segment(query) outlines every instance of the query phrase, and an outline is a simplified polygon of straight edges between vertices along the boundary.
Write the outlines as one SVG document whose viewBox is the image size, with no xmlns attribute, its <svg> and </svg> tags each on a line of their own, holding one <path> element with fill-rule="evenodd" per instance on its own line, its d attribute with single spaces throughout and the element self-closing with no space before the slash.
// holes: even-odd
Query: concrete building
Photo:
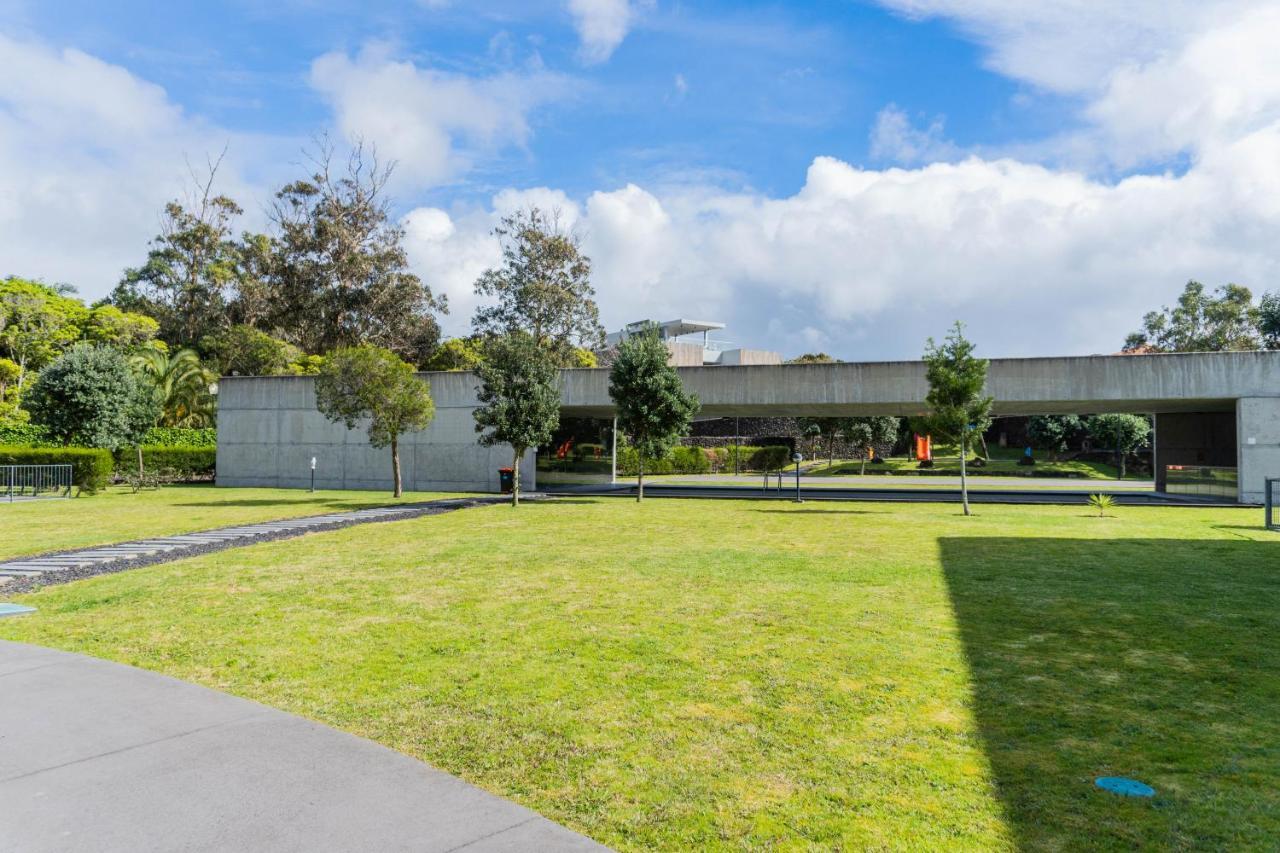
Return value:
<svg viewBox="0 0 1280 853">
<path fill-rule="evenodd" d="M 615 346 L 625 339 L 654 326 L 671 354 L 670 363 L 678 367 L 758 365 L 782 363 L 781 355 L 776 352 L 744 348 L 724 342 L 710 340 L 710 332 L 724 330 L 725 323 L 679 319 L 662 322 L 640 321 L 629 324 L 621 330 L 606 336 L 606 346 Z"/>
<path fill-rule="evenodd" d="M 1261 503 L 1265 477 L 1280 477 L 1280 352 L 992 359 L 987 386 L 999 415 L 1122 412 L 1155 414 L 1155 470 L 1171 465 L 1233 465 L 1238 469 L 1240 501 Z M 220 384 L 217 473 L 220 486 L 307 486 L 309 458 L 317 457 L 317 485 L 326 488 L 390 488 L 389 451 L 370 449 L 363 433 L 330 424 L 315 410 L 313 380 L 307 377 L 226 378 Z M 685 385 L 699 396 L 705 416 L 818 415 L 922 415 L 928 387 L 923 362 L 869 363 L 693 367 L 679 368 Z M 405 437 L 402 456 L 406 489 L 497 490 L 497 468 L 510 463 L 509 451 L 478 446 L 471 414 L 476 405 L 474 375 L 461 372 L 424 374 L 437 404 L 436 420 L 426 431 Z M 574 417 L 613 418 L 607 370 L 567 370 L 562 373 L 563 414 Z M 532 451 L 520 469 L 527 488 L 536 486 Z"/>
</svg>

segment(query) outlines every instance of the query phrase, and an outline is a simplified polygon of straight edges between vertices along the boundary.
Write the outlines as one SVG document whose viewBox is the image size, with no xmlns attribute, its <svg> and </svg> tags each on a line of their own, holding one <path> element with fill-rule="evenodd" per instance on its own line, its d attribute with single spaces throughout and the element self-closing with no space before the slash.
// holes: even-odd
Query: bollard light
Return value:
<svg viewBox="0 0 1280 853">
<path fill-rule="evenodd" d="M 313 456 L 310 460 L 310 492 L 315 493 L 315 473 L 317 465 L 317 459 Z"/>
<path fill-rule="evenodd" d="M 798 451 L 793 453 L 792 460 L 795 464 L 795 495 L 794 502 L 798 503 L 802 503 L 800 487 L 800 464 L 803 460 L 802 454 Z"/>
</svg>

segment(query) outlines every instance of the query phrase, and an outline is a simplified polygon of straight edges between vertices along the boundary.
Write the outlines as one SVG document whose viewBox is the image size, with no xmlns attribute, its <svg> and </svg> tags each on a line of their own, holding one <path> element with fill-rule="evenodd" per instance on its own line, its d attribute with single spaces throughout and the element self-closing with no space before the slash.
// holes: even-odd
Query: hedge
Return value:
<svg viewBox="0 0 1280 853">
<path fill-rule="evenodd" d="M 193 428 L 153 427 L 146 434 L 142 442 L 144 446 L 191 447 L 216 447 L 216 428 Z M 50 440 L 44 426 L 30 423 L 0 423 L 0 446 L 25 447 L 44 447 L 59 446 Z"/>
<path fill-rule="evenodd" d="M 190 480 L 211 478 L 215 472 L 216 447 L 166 446 L 153 446 L 143 445 L 142 450 L 144 469 L 149 472 L 167 472 L 180 480 Z M 137 473 L 137 448 L 123 448 L 116 452 L 116 472 L 122 475 Z"/>
<path fill-rule="evenodd" d="M 32 465 L 71 464 L 73 468 L 73 483 L 79 491 L 92 494 L 106 486 L 112 473 L 113 463 L 111 452 L 102 449 L 80 448 L 64 448 L 0 447 L 0 465 Z"/>
<path fill-rule="evenodd" d="M 179 447 L 190 448 L 199 447 L 203 448 L 216 447 L 216 428 L 197 428 L 153 427 L 146 434 L 142 443 L 144 447 Z"/>
</svg>

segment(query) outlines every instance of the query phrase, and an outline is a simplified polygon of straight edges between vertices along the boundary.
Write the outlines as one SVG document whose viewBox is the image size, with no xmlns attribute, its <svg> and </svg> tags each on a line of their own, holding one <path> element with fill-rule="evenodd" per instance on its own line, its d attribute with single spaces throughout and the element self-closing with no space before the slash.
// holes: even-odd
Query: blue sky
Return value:
<svg viewBox="0 0 1280 853">
<path fill-rule="evenodd" d="M 474 304 L 469 283 L 496 255 L 489 231 L 502 212 L 530 203 L 559 207 L 596 262 L 596 283 L 606 324 L 682 315 L 727 320 L 734 339 L 795 352 L 822 348 L 848 358 L 914 357 L 924 338 L 963 318 L 991 355 L 1112 351 L 1148 308 L 1170 300 L 1188 277 L 1276 289 L 1278 210 L 1267 200 L 1280 143 L 1280 74 L 1264 36 L 1280 18 L 1276 2 L 1068 2 L 1038 9 L 1013 0 L 749 3 L 604 0 L 372 2 L 172 3 L 0 2 L 0 62 L 17 72 L 0 81 L 0 228 L 0 271 L 73 282 L 90 298 L 106 293 L 125 265 L 140 261 L 161 203 L 182 192 L 184 162 L 229 147 L 223 187 L 246 205 L 245 227 L 261 227 L 271 189 L 300 171 L 300 150 L 316 133 L 365 138 L 399 162 L 395 193 L 417 271 L 453 302 L 446 329 L 462 333 Z"/>
</svg>

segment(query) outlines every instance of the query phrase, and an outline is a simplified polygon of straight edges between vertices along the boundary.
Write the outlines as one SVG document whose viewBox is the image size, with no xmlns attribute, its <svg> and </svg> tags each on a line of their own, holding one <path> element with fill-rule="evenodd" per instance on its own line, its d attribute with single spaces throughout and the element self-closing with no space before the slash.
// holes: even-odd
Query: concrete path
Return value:
<svg viewBox="0 0 1280 853">
<path fill-rule="evenodd" d="M 158 537 L 66 552 L 18 558 L 0 562 L 0 587 L 7 595 L 36 585 L 57 582 L 164 562 L 263 541 L 296 537 L 307 533 L 372 522 L 400 520 L 481 505 L 509 502 L 506 497 L 478 497 L 440 500 L 280 520 L 164 537 Z"/>
<path fill-rule="evenodd" d="M 586 851 L 607 849 L 522 807 L 382 746 L 286 713 L 157 674 L 88 657 L 17 643 L 0 643 L 0 852 L 150 851 Z"/>
</svg>

